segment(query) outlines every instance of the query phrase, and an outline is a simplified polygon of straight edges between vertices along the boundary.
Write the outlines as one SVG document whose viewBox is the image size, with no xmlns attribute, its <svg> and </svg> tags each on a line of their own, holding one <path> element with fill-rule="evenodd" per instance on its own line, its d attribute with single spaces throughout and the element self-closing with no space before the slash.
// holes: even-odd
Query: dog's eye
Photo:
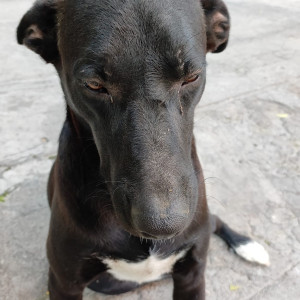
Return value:
<svg viewBox="0 0 300 300">
<path fill-rule="evenodd" d="M 105 89 L 99 80 L 95 79 L 90 79 L 92 80 L 86 80 L 84 83 L 85 87 L 92 91 L 103 93 L 107 93 L 106 87 Z"/>
<path fill-rule="evenodd" d="M 199 77 L 199 75 L 195 75 L 189 78 L 185 81 L 182 83 L 182 86 L 186 85 L 193 82 L 197 81 L 197 80 Z"/>
</svg>

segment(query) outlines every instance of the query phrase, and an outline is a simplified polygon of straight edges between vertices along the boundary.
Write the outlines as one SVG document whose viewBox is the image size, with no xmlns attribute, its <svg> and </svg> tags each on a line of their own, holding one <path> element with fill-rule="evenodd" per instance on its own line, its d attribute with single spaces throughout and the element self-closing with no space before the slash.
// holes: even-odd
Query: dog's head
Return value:
<svg viewBox="0 0 300 300">
<path fill-rule="evenodd" d="M 46 61 L 54 64 L 59 73 L 68 106 L 82 125 L 91 131 L 98 151 L 101 163 L 101 172 L 107 182 L 116 214 L 127 229 L 140 236 L 156 238 L 165 238 L 170 237 L 184 230 L 191 221 L 196 208 L 198 196 L 198 181 L 191 155 L 194 110 L 204 90 L 206 74 L 206 52 L 219 52 L 225 49 L 229 34 L 229 14 L 222 0 L 166 0 L 162 1 L 110 0 L 99 1 L 87 0 L 40 0 L 35 3 L 33 7 L 21 20 L 17 33 L 18 41 L 39 54 Z"/>
</svg>

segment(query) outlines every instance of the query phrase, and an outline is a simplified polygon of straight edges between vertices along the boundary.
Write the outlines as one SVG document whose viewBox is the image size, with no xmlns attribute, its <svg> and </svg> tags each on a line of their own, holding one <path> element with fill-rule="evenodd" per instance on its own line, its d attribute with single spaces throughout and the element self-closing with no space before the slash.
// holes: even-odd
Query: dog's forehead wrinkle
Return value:
<svg viewBox="0 0 300 300">
<path fill-rule="evenodd" d="M 128 59 L 132 64 L 133 58 L 136 63 L 142 67 L 148 62 L 145 59 L 150 51 L 157 54 L 163 55 L 166 50 L 172 53 L 171 58 L 176 57 L 178 66 L 183 69 L 185 51 L 178 47 L 178 41 L 189 48 L 191 36 L 185 33 L 187 25 L 179 18 L 175 18 L 178 12 L 174 7 L 178 6 L 179 8 L 182 6 L 179 1 L 170 6 L 164 1 L 151 1 L 151 5 L 146 1 L 128 1 L 110 1 L 108 6 L 100 2 L 96 4 L 91 1 L 84 1 L 84 5 L 80 5 L 80 11 L 75 10 L 77 1 L 74 1 L 74 6 L 69 0 L 67 7 L 70 6 L 75 13 L 69 13 L 67 23 L 72 22 L 72 26 L 67 26 L 78 32 L 78 41 L 84 40 L 89 45 L 94 45 L 93 51 L 100 53 L 103 51 L 109 52 L 115 59 Z M 91 7 L 93 7 L 93 11 L 91 13 Z M 86 18 L 87 14 L 90 18 Z"/>
</svg>

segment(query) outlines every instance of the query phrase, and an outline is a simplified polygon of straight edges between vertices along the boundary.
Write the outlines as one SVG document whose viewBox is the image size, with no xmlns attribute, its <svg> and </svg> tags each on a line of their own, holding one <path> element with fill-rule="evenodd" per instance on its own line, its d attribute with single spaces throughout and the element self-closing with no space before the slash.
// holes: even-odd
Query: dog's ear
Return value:
<svg viewBox="0 0 300 300">
<path fill-rule="evenodd" d="M 223 51 L 226 47 L 228 42 L 229 37 L 230 25 L 230 18 L 229 13 L 226 6 L 222 0 L 201 0 L 202 6 L 203 7 L 206 19 L 206 24 L 207 46 L 207 52 L 211 52 L 216 53 Z"/>
<path fill-rule="evenodd" d="M 55 63 L 59 58 L 57 43 L 57 4 L 58 0 L 39 0 L 34 3 L 32 8 L 24 15 L 17 29 L 17 39 L 19 44 L 23 44 L 32 50 L 40 55 L 46 62 Z"/>
</svg>

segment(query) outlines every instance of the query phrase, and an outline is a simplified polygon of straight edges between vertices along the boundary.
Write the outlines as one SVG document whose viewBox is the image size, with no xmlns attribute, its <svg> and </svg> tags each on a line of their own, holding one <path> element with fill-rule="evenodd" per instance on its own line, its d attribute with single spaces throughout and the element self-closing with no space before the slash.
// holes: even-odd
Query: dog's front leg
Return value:
<svg viewBox="0 0 300 300">
<path fill-rule="evenodd" d="M 48 287 L 51 300 L 81 300 L 84 288 L 91 282 L 101 273 L 106 269 L 105 265 L 93 254 L 94 244 L 81 239 L 79 235 L 66 230 L 66 224 L 64 228 L 60 222 L 61 218 L 56 218 L 57 214 L 52 214 L 52 221 L 50 227 L 47 243 L 47 254 L 50 266 L 49 273 Z"/>
<path fill-rule="evenodd" d="M 173 274 L 174 287 L 173 296 L 173 300 L 205 300 L 205 280 L 204 275 L 206 260 L 206 249 L 202 249 L 200 252 L 195 248 L 189 251 L 184 259 L 176 263 L 174 267 Z"/>
<path fill-rule="evenodd" d="M 48 291 L 49 289 L 50 300 L 82 300 L 82 295 L 84 287 L 84 285 L 81 285 L 76 282 L 61 282 L 58 278 L 50 268 L 49 270 Z"/>
</svg>

